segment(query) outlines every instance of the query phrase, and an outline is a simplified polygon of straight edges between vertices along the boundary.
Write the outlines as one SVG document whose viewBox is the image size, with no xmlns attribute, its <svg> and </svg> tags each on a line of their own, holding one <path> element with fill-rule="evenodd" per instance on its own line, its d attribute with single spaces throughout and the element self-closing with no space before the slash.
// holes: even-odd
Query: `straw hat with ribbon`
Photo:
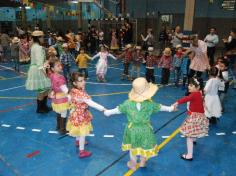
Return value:
<svg viewBox="0 0 236 176">
<path fill-rule="evenodd" d="M 138 102 L 142 102 L 146 100 L 151 99 L 152 96 L 154 96 L 158 89 L 158 86 L 156 84 L 148 83 L 146 79 L 142 77 L 135 79 L 132 84 L 132 89 L 129 94 L 129 99 L 132 101 Z"/>
<path fill-rule="evenodd" d="M 14 37 L 12 40 L 12 43 L 15 44 L 20 42 L 20 39 L 18 37 Z"/>
<path fill-rule="evenodd" d="M 165 50 L 163 52 L 164 55 L 167 56 L 171 56 L 172 52 L 170 48 L 165 48 Z"/>
<path fill-rule="evenodd" d="M 141 46 L 135 46 L 136 51 L 137 50 L 141 50 Z"/>
<path fill-rule="evenodd" d="M 44 36 L 44 35 L 43 31 L 42 31 L 37 30 L 33 31 L 31 35 L 36 37 L 43 36 Z"/>
<path fill-rule="evenodd" d="M 125 50 L 133 47 L 132 46 L 131 44 L 127 44 L 125 47 Z"/>
<path fill-rule="evenodd" d="M 58 41 L 63 42 L 65 40 L 60 36 L 55 39 Z"/>
</svg>

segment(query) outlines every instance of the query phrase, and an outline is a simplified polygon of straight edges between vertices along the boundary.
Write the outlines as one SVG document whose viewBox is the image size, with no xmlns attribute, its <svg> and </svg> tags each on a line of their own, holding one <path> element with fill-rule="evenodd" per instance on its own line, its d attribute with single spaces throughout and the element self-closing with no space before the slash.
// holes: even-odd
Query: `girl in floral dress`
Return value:
<svg viewBox="0 0 236 176">
<path fill-rule="evenodd" d="M 101 51 L 90 59 L 92 60 L 98 57 L 99 57 L 99 59 L 96 65 L 96 69 L 97 81 L 102 82 L 106 82 L 105 78 L 106 72 L 107 74 L 108 62 L 108 57 L 110 57 L 115 60 L 116 60 L 116 57 L 115 57 L 107 51 L 107 46 L 103 45 L 101 45 Z"/>
<path fill-rule="evenodd" d="M 151 100 L 151 97 L 154 96 L 158 89 L 157 85 L 150 83 L 149 84 L 145 78 L 140 77 L 134 80 L 132 84 L 133 87 L 129 94 L 129 99 L 115 108 L 116 109 L 107 110 L 103 113 L 107 116 L 111 116 L 110 115 L 123 113 L 127 115 L 128 124 L 126 126 L 123 139 L 122 148 L 123 151 L 130 151 L 130 160 L 127 164 L 130 169 L 136 170 L 137 160 L 137 156 L 140 156 L 140 167 L 145 167 L 146 160 L 157 155 L 158 151 L 158 147 L 156 142 L 156 138 L 150 120 L 151 115 L 159 111 L 168 111 L 170 112 L 174 110 L 173 106 L 168 107 L 157 103 Z"/>
<path fill-rule="evenodd" d="M 209 122 L 204 113 L 204 109 L 202 91 L 202 80 L 199 78 L 191 78 L 188 87 L 190 94 L 178 100 L 177 101 L 174 105 L 176 107 L 180 104 L 186 103 L 189 102 L 189 104 L 187 110 L 187 117 L 184 121 L 180 128 L 180 132 L 186 137 L 187 141 L 187 153 L 180 156 L 183 160 L 192 161 L 193 159 L 193 143 L 195 142 L 196 138 L 200 138 L 205 136 L 208 134 L 208 130 Z"/>
<path fill-rule="evenodd" d="M 84 74 L 76 73 L 72 73 L 71 78 L 72 83 L 73 87 L 70 92 L 72 106 L 73 108 L 70 113 L 69 119 L 68 120 L 66 129 L 69 131 L 69 135 L 76 138 L 76 146 L 79 146 L 79 157 L 82 158 L 88 157 L 92 155 L 92 153 L 84 149 L 85 143 L 85 137 L 90 134 L 90 133 L 93 129 L 92 126 L 91 121 L 93 117 L 88 108 L 90 106 L 100 111 L 104 111 L 106 109 L 105 108 L 92 100 L 90 96 L 86 93 L 85 88 L 85 79 L 83 75 Z"/>
<path fill-rule="evenodd" d="M 65 78 L 61 73 L 63 70 L 62 65 L 60 61 L 55 59 L 51 59 L 49 62 L 50 70 L 48 74 L 51 81 L 52 89 L 51 95 L 50 97 L 52 100 L 52 108 L 57 114 L 57 124 L 56 129 L 62 134 L 66 134 L 66 124 L 67 110 L 69 109 L 68 96 L 68 87 L 67 87 Z"/>
</svg>

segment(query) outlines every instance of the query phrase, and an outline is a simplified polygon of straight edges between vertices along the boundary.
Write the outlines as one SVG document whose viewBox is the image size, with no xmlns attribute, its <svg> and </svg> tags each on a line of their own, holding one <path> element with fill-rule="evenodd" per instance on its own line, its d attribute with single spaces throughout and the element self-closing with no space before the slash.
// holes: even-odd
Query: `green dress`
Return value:
<svg viewBox="0 0 236 176">
<path fill-rule="evenodd" d="M 161 106 L 151 100 L 145 100 L 145 101 L 141 103 L 141 107 L 140 112 L 137 108 L 136 105 L 137 103 L 133 101 L 127 100 L 124 103 L 118 106 L 119 111 L 127 115 L 128 124 L 126 126 L 124 133 L 122 148 L 123 151 L 131 150 L 132 155 L 139 155 L 148 158 L 152 157 L 157 155 L 158 151 L 158 147 L 156 141 L 156 139 L 154 133 L 153 128 L 150 122 L 150 118 L 152 114 L 159 111 Z"/>
<path fill-rule="evenodd" d="M 45 60 L 45 51 L 41 45 L 34 43 L 31 48 L 31 63 L 27 76 L 26 85 L 26 89 L 29 90 L 35 90 L 42 91 L 48 89 L 50 89 L 51 85 L 50 81 L 49 79 L 41 68 L 43 67 Z"/>
</svg>

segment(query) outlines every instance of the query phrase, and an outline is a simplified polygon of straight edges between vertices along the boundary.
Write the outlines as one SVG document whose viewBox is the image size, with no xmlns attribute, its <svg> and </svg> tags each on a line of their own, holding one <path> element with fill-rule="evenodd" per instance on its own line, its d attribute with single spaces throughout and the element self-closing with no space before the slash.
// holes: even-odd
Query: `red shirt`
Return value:
<svg viewBox="0 0 236 176">
<path fill-rule="evenodd" d="M 177 101 L 179 103 L 177 104 L 182 104 L 188 102 L 190 102 L 189 107 L 189 111 L 192 112 L 204 113 L 203 98 L 201 92 L 192 92 L 191 94 L 182 98 Z"/>
<path fill-rule="evenodd" d="M 157 62 L 157 57 L 153 55 L 149 55 L 148 57 L 147 55 L 146 62 L 146 67 L 150 68 L 154 68 L 154 64 L 155 66 Z"/>
</svg>

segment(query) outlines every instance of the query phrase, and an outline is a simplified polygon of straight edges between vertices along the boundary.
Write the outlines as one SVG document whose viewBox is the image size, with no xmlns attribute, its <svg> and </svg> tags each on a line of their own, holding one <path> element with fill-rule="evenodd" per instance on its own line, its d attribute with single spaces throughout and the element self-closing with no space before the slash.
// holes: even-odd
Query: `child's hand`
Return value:
<svg viewBox="0 0 236 176">
<path fill-rule="evenodd" d="M 177 110 L 178 104 L 177 102 L 173 104 L 170 106 L 174 106 L 172 107 L 174 108 L 173 111 L 177 111 L 178 109 Z"/>
<path fill-rule="evenodd" d="M 104 114 L 107 118 L 108 117 L 111 115 L 109 111 L 109 110 L 106 109 L 104 112 Z"/>
</svg>

